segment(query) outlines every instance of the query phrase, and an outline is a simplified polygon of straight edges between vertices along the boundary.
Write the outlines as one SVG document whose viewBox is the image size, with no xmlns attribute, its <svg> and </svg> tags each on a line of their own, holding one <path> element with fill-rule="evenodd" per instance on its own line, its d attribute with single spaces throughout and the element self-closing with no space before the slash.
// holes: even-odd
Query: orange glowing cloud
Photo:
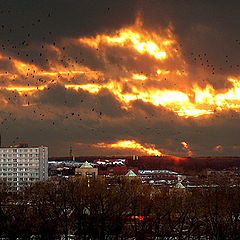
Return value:
<svg viewBox="0 0 240 240">
<path fill-rule="evenodd" d="M 186 65 L 180 49 L 176 51 L 176 39 L 170 26 L 160 34 L 148 31 L 144 28 L 139 17 L 133 26 L 122 28 L 110 35 L 100 34 L 94 37 L 84 37 L 72 40 L 79 45 L 83 45 L 88 48 L 103 48 L 109 46 L 117 46 L 121 48 L 130 49 L 141 55 L 146 54 L 152 56 L 155 64 L 151 73 L 145 74 L 141 71 L 130 71 L 118 76 L 118 71 L 124 71 L 125 67 L 112 72 L 111 68 L 106 68 L 105 72 L 95 71 L 89 67 L 84 66 L 73 61 L 67 67 L 60 64 L 49 59 L 49 68 L 46 72 L 36 65 L 23 62 L 19 60 L 11 58 L 16 70 L 12 73 L 0 73 L 1 78 L 10 80 L 7 85 L 0 88 L 9 91 L 16 91 L 21 95 L 26 92 L 31 93 L 45 89 L 51 84 L 57 83 L 63 86 L 67 89 L 73 89 L 77 91 L 81 89 L 92 94 L 98 94 L 101 89 L 107 89 L 121 102 L 124 109 L 131 109 L 131 102 L 137 100 L 152 104 L 157 107 L 160 106 L 175 113 L 180 117 L 188 118 L 212 115 L 217 111 L 233 110 L 239 112 L 240 110 L 240 78 L 234 77 L 229 77 L 228 81 L 232 83 L 232 87 L 221 93 L 217 92 L 212 85 L 208 84 L 202 88 L 193 80 L 188 79 L 188 72 L 183 70 Z M 161 84 L 164 78 L 169 78 L 173 81 L 182 83 L 173 88 L 168 89 L 167 85 Z M 16 84 L 14 81 L 22 76 L 27 77 L 28 85 Z M 49 45 L 50 48 L 55 51 L 60 59 L 64 55 L 61 49 L 55 46 Z M 168 69 L 168 64 L 169 59 L 176 62 L 174 69 Z M 98 54 L 102 61 L 105 61 L 105 55 Z M 43 79 L 40 86 L 36 79 L 37 78 Z M 98 81 L 102 76 L 105 81 Z M 151 81 L 151 85 L 147 84 Z M 126 92 L 126 84 L 128 89 Z"/>
<path fill-rule="evenodd" d="M 137 74 L 133 74 L 132 78 L 136 80 L 143 80 L 143 81 L 147 79 L 147 77 L 143 75 Z"/>
<path fill-rule="evenodd" d="M 79 41 L 80 43 L 89 45 L 91 47 L 98 48 L 100 43 L 104 42 L 110 45 L 118 45 L 123 47 L 127 47 L 131 48 L 131 47 L 137 51 L 141 54 L 147 53 L 160 60 L 167 58 L 167 54 L 164 50 L 165 47 L 164 44 L 161 50 L 153 41 L 149 40 L 145 41 L 148 37 L 140 34 L 129 29 L 122 29 L 118 34 L 118 35 L 112 37 L 105 35 L 97 35 L 96 38 L 80 38 Z"/>
<path fill-rule="evenodd" d="M 50 67 L 49 71 L 44 71 L 40 69 L 36 65 L 32 64 L 25 63 L 19 60 L 13 59 L 13 63 L 19 74 L 26 76 L 30 76 L 30 75 L 38 77 L 45 77 L 43 76 L 51 77 L 55 77 L 57 81 L 57 77 L 61 76 L 67 79 L 71 79 L 72 78 L 76 75 L 85 75 L 89 77 L 90 79 L 93 78 L 95 79 L 103 75 L 101 72 L 92 70 L 90 68 L 83 66 L 76 65 L 72 64 L 72 67 L 67 69 L 64 67 L 60 65 L 55 63 Z M 14 76 L 16 79 L 17 75 L 15 73 L 12 77 Z M 3 74 L 5 75 L 9 75 L 10 74 Z M 0 72 L 0 77 L 3 73 L 1 74 Z"/>
<path fill-rule="evenodd" d="M 217 145 L 214 149 L 215 152 L 222 152 L 223 151 L 223 147 L 221 145 Z"/>
<path fill-rule="evenodd" d="M 67 89 L 71 89 L 71 88 L 76 90 L 77 92 L 80 89 L 88 91 L 90 93 L 95 94 L 93 93 L 98 93 L 102 87 L 101 85 L 95 84 L 88 84 L 76 85 L 72 84 L 69 84 L 65 85 L 66 90 Z"/>
<path fill-rule="evenodd" d="M 125 149 L 130 149 L 139 151 L 146 154 L 151 155 L 161 156 L 163 154 L 158 150 L 156 149 L 154 145 L 151 145 L 151 147 L 145 147 L 138 143 L 134 140 L 122 140 L 112 144 L 99 143 L 94 145 L 95 147 L 100 148 L 108 148 Z"/>
<path fill-rule="evenodd" d="M 184 150 L 186 150 L 188 154 L 188 156 L 192 156 L 192 152 L 189 148 L 188 144 L 187 143 L 183 141 L 184 142 L 181 142 L 182 145 Z"/>
<path fill-rule="evenodd" d="M 207 85 L 205 89 L 201 89 L 196 85 L 191 89 L 194 94 L 194 101 L 190 101 L 190 95 L 181 91 L 162 89 L 140 89 L 136 86 L 132 86 L 132 93 L 123 93 L 123 86 L 121 82 L 113 81 L 113 80 L 105 84 L 100 85 L 100 84 L 71 85 L 65 85 L 66 88 L 72 88 L 76 90 L 81 89 L 88 91 L 91 93 L 98 93 L 100 89 L 105 88 L 109 90 L 119 98 L 122 102 L 126 104 L 132 101 L 140 99 L 141 101 L 151 103 L 156 106 L 162 106 L 173 112 L 177 113 L 179 116 L 187 118 L 190 117 L 196 117 L 213 114 L 215 110 L 221 111 L 224 110 L 231 109 L 236 111 L 240 111 L 240 81 L 231 79 L 229 81 L 233 82 L 233 88 L 229 89 L 226 93 L 222 94 L 217 94 L 211 85 Z"/>
<path fill-rule="evenodd" d="M 19 95 L 21 95 L 26 94 L 26 93 L 30 95 L 37 91 L 41 91 L 48 87 L 47 85 L 44 85 L 40 86 L 18 86 L 4 87 L 0 87 L 0 89 L 4 89 L 8 91 L 15 91 L 19 93 Z"/>
<path fill-rule="evenodd" d="M 87 37 L 79 38 L 79 43 L 86 45 L 92 48 L 99 48 L 100 44 L 106 44 L 110 46 L 115 46 L 114 45 L 133 49 L 139 53 L 142 54 L 146 53 L 152 56 L 156 59 L 161 61 L 167 58 L 168 56 L 169 49 L 174 50 L 170 48 L 175 42 L 172 37 L 172 34 L 170 29 L 165 33 L 166 37 L 161 37 L 157 34 L 146 32 L 148 31 L 143 30 L 141 20 L 138 16 L 134 25 L 127 28 L 121 29 L 111 36 L 98 34 L 96 37 L 88 38 Z"/>
<path fill-rule="evenodd" d="M 24 63 L 24 62 L 14 59 L 13 58 L 13 63 L 20 74 L 25 75 L 30 72 L 35 73 L 40 71 L 38 67 L 33 64 Z"/>
</svg>

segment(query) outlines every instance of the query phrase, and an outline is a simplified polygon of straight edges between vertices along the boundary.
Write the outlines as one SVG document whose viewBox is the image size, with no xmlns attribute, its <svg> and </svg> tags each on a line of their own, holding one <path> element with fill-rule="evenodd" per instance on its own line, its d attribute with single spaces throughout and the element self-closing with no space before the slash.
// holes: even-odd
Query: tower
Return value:
<svg viewBox="0 0 240 240">
<path fill-rule="evenodd" d="M 70 144 L 69 156 L 72 157 L 73 156 L 72 153 L 72 146 Z"/>
</svg>

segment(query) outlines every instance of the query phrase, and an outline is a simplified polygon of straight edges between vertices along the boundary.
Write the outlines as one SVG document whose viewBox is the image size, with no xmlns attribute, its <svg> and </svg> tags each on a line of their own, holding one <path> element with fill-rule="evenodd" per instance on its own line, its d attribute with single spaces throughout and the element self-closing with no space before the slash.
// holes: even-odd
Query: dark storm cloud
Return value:
<svg viewBox="0 0 240 240">
<path fill-rule="evenodd" d="M 6 59 L 6 58 L 4 59 L 0 59 L 0 71 L 2 71 L 6 73 L 13 71 L 15 67 L 13 65 L 9 60 L 10 59 Z"/>
<path fill-rule="evenodd" d="M 232 75 L 237 77 L 239 73 L 240 38 L 239 34 L 240 16 L 240 3 L 236 1 L 134 1 L 118 1 L 106 0 L 80 1 L 74 0 L 8 1 L 0 1 L 0 54 L 6 58 L 0 58 L 0 72 L 18 73 L 18 77 L 13 81 L 17 85 L 36 85 L 51 81 L 55 77 L 45 76 L 33 76 L 31 70 L 28 75 L 18 72 L 12 61 L 12 57 L 36 65 L 41 69 L 59 72 L 59 65 L 64 69 L 86 66 L 91 70 L 100 71 L 99 75 L 76 74 L 68 79 L 64 76 L 57 76 L 57 84 L 51 84 L 43 90 L 32 93 L 21 94 L 15 91 L 0 90 L 1 107 L 0 118 L 0 126 L 4 145 L 14 144 L 20 141 L 27 141 L 31 143 L 49 145 L 51 155 L 65 155 L 70 144 L 75 147 L 75 154 L 95 154 L 97 149 L 81 147 L 81 143 L 92 145 L 100 142 L 113 143 L 119 140 L 133 139 L 142 144 L 152 143 L 165 154 L 187 154 L 182 148 L 181 142 L 186 141 L 194 155 L 211 155 L 215 154 L 230 155 L 239 154 L 239 113 L 233 111 L 217 112 L 207 117 L 191 118 L 185 119 L 163 107 L 144 102 L 140 100 L 130 102 L 127 108 L 110 90 L 104 89 L 95 94 L 82 90 L 64 89 L 64 84 L 106 83 L 112 79 L 121 82 L 125 77 L 130 80 L 123 83 L 123 93 L 132 93 L 132 73 L 137 73 L 147 75 L 148 81 L 134 83 L 140 90 L 152 88 L 161 89 L 190 89 L 195 82 L 203 88 L 210 84 L 221 93 L 233 85 L 226 79 Z M 171 56 L 161 63 L 148 54 L 139 54 L 134 49 L 100 44 L 98 50 L 77 42 L 80 37 L 94 37 L 98 34 L 111 34 L 123 27 L 133 25 L 138 11 L 142 19 L 144 29 L 158 33 L 170 27 L 177 42 L 174 46 L 184 57 Z M 188 77 L 177 78 L 173 76 L 155 78 L 157 68 L 175 71 L 179 69 L 188 72 Z M 14 84 L 8 77 L 0 76 L 0 86 Z M 218 153 L 214 150 L 217 145 L 222 145 L 222 151 Z"/>
<path fill-rule="evenodd" d="M 205 1 L 150 1 L 144 2 L 142 11 L 143 21 L 146 28 L 156 31 L 161 24 L 166 26 L 170 23 L 172 24 L 177 40 L 180 45 L 186 60 L 190 65 L 191 71 L 196 67 L 200 67 L 210 76 L 212 85 L 217 88 L 223 88 L 225 84 L 223 80 L 221 86 L 219 86 L 219 79 L 213 76 L 215 74 L 223 74 L 238 75 L 239 71 L 240 38 L 239 35 L 240 13 L 240 3 L 237 1 Z"/>
<path fill-rule="evenodd" d="M 144 26 L 148 29 L 152 29 L 157 32 L 159 28 L 166 28 L 171 23 L 188 62 L 191 64 L 197 61 L 198 66 L 203 62 L 206 69 L 212 72 L 212 68 L 207 66 L 213 65 L 216 73 L 220 71 L 220 67 L 225 72 L 234 74 L 238 72 L 238 64 L 240 45 L 238 30 L 240 22 L 239 5 L 238 1 L 147 1 L 112 1 L 108 0 L 100 1 L 70 1 L 62 0 L 58 1 L 54 0 L 48 1 L 28 1 L 1 1 L 0 22 L 3 24 L 0 26 L 2 49 L 8 55 L 14 54 L 17 57 L 30 62 L 34 59 L 36 62 L 40 62 L 44 66 L 48 57 L 39 57 L 39 54 L 45 50 L 41 48 L 47 43 L 52 44 L 60 44 L 60 40 L 65 37 L 70 38 L 78 38 L 82 36 L 94 36 L 98 33 L 109 33 L 126 25 L 133 24 L 136 16 L 136 12 L 140 10 L 143 20 Z M 34 42 L 37 46 L 34 51 L 31 51 Z M 199 53 L 203 61 L 199 60 Z"/>
<path fill-rule="evenodd" d="M 177 116 L 172 112 L 151 105 L 140 101 L 134 101 L 130 109 L 124 115 L 120 116 L 118 110 L 116 118 L 110 115 L 105 115 L 104 111 L 109 107 L 105 101 L 103 105 L 104 108 L 102 118 L 90 109 L 81 112 L 82 108 L 80 106 L 77 113 L 75 107 L 67 108 L 61 107 L 59 112 L 54 111 L 54 105 L 52 101 L 43 105 L 39 104 L 37 108 L 26 107 L 21 109 L 10 116 L 9 113 L 1 112 L 2 121 L 1 125 L 3 142 L 11 144 L 20 140 L 32 142 L 36 144 L 45 144 L 49 145 L 52 155 L 62 155 L 66 154 L 69 144 L 73 145 L 75 150 L 75 154 L 89 154 L 94 150 L 96 154 L 96 149 L 82 147 L 76 143 L 95 144 L 100 142 L 113 143 L 118 140 L 133 139 L 143 144 L 148 143 L 152 143 L 165 154 L 186 155 L 180 143 L 185 140 L 189 145 L 191 151 L 195 155 L 238 154 L 239 149 L 236 147 L 238 142 L 239 134 L 239 116 L 236 112 L 230 111 L 212 116 L 208 118 L 202 117 L 201 121 L 195 118 L 183 119 Z M 224 146 L 223 152 L 218 153 L 214 152 L 214 148 L 218 145 Z M 33 118 L 33 113 L 34 109 L 36 114 L 42 113 L 41 118 Z M 111 106 L 108 110 L 113 114 L 112 110 L 117 106 Z M 55 112 L 54 117 L 46 111 Z M 62 92 L 57 86 L 55 90 Z M 106 97 L 107 102 L 113 100 Z M 97 152 L 105 152 L 98 149 Z M 71 114 L 74 109 L 75 115 Z M 80 117 L 76 115 L 80 112 Z M 101 93 L 99 97 L 101 100 Z M 91 106 L 89 104 L 85 107 Z"/>
<path fill-rule="evenodd" d="M 78 91 L 71 89 L 67 89 L 60 85 L 56 84 L 57 85 L 52 85 L 48 88 L 33 95 L 31 102 L 59 108 L 63 108 L 67 109 L 73 113 L 73 115 L 81 114 L 82 117 L 82 111 L 88 110 L 92 112 L 96 118 L 101 117 L 105 117 L 105 116 L 113 118 L 122 117 L 126 112 L 122 107 L 121 103 L 117 100 L 113 94 L 106 89 L 101 90 L 96 94 L 90 94 L 89 92 L 79 89 Z"/>
<path fill-rule="evenodd" d="M 71 0 L 50 0 L 52 1 L 43 0 L 35 1 L 26 0 L 22 1 L 0 1 L 0 20 L 1 24 L 0 29 L 2 50 L 11 54 L 17 55 L 19 52 L 19 58 L 26 58 L 27 53 L 22 52 L 22 48 L 30 45 L 34 42 L 39 42 L 39 52 L 42 44 L 58 42 L 62 37 L 70 37 L 77 38 L 81 36 L 94 35 L 100 32 L 110 32 L 123 26 L 133 23 L 135 19 L 136 1 L 112 1 L 108 0 L 98 1 L 96 0 L 91 2 L 86 0 L 81 1 Z"/>
<path fill-rule="evenodd" d="M 83 45 L 80 45 L 78 40 L 73 39 L 69 39 L 62 42 L 61 46 L 65 46 L 64 52 L 61 47 L 59 48 L 61 49 L 63 57 L 65 55 L 65 59 L 63 58 L 63 62 L 70 65 L 71 67 L 71 64 L 80 64 L 82 65 L 98 71 L 98 70 L 102 71 L 107 69 L 102 58 L 101 57 L 102 52 L 99 52 L 99 49 L 91 48 L 88 47 Z"/>
</svg>

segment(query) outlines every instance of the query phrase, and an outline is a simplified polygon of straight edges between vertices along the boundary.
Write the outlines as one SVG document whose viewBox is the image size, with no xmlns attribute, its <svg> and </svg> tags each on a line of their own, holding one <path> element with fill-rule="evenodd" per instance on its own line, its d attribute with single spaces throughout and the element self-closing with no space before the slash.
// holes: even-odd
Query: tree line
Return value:
<svg viewBox="0 0 240 240">
<path fill-rule="evenodd" d="M 11 193 L 2 189 L 0 195 L 0 238 L 13 240 L 18 239 L 96 239 L 160 239 L 223 239 L 240 239 L 240 187 L 226 187 L 188 189 L 158 188 L 143 184 L 137 180 L 129 180 L 125 179 L 118 183 L 111 184 L 103 178 L 91 181 L 90 187 L 88 182 L 84 180 L 78 181 L 64 180 L 59 183 L 51 181 L 37 183 L 21 192 Z"/>
</svg>

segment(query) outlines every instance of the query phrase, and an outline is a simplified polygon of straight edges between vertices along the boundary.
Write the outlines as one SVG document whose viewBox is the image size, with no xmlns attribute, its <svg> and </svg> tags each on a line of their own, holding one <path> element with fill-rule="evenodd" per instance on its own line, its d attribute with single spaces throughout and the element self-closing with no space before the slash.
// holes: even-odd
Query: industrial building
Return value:
<svg viewBox="0 0 240 240">
<path fill-rule="evenodd" d="M 44 146 L 35 146 L 29 147 L 27 143 L 23 143 L 15 146 L 5 147 L 0 147 L 0 181 L 2 186 L 7 186 L 9 190 L 13 191 L 17 191 L 38 181 L 43 181 L 48 179 L 48 147 Z"/>
</svg>

